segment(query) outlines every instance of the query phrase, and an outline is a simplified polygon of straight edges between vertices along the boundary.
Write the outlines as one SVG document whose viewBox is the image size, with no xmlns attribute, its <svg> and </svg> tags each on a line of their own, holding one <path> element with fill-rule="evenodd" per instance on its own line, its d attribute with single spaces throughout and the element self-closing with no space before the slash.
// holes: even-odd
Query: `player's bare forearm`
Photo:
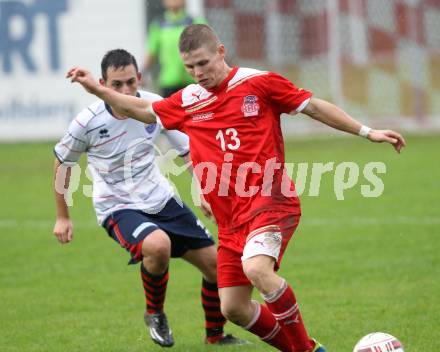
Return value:
<svg viewBox="0 0 440 352">
<path fill-rule="evenodd" d="M 316 98 L 312 98 L 306 108 L 302 112 L 310 117 L 327 125 L 336 129 L 349 133 L 357 135 L 362 125 L 337 106 L 326 101 Z"/>
<path fill-rule="evenodd" d="M 70 182 L 70 168 L 65 172 L 67 173 L 60 172 L 59 168 L 61 167 L 61 163 L 56 158 L 54 162 L 53 182 L 54 194 L 55 198 L 56 214 L 56 219 L 63 218 L 69 218 L 69 213 L 67 204 L 64 197 L 63 193 L 58 192 L 58 189 L 68 189 Z"/>
<path fill-rule="evenodd" d="M 389 143 L 393 146 L 396 151 L 400 153 L 401 149 L 406 146 L 406 142 L 400 134 L 392 130 L 375 130 L 364 126 L 338 107 L 326 101 L 320 99 L 312 98 L 306 108 L 302 112 L 310 117 L 336 129 L 356 135 L 362 135 L 370 140 L 370 141 L 380 143 L 384 142 Z M 363 132 L 361 128 L 367 129 Z"/>
<path fill-rule="evenodd" d="M 100 98 L 109 104 L 115 111 L 117 113 L 123 116 L 129 117 L 148 124 L 157 122 L 154 114 L 150 113 L 148 110 L 151 104 L 149 101 L 117 92 L 100 84 L 96 81 L 90 72 L 82 68 L 74 67 L 67 72 L 66 77 L 70 79 L 72 83 L 77 82 L 88 92 Z"/>
<path fill-rule="evenodd" d="M 58 192 L 59 186 L 60 186 L 64 189 L 68 189 L 70 181 L 70 167 L 66 173 L 60 172 L 61 163 L 55 158 L 54 169 L 54 190 L 56 209 L 56 221 L 53 229 L 53 233 L 57 238 L 59 242 L 63 244 L 68 243 L 73 240 L 73 225 L 70 219 L 68 209 L 63 193 Z"/>
<path fill-rule="evenodd" d="M 123 116 L 126 116 L 148 124 L 152 123 L 156 123 L 156 116 L 148 111 L 151 105 L 149 101 L 134 96 L 126 95 L 117 92 L 109 88 L 102 86 L 101 85 L 96 95 L 103 100 L 109 104 L 115 112 Z"/>
</svg>

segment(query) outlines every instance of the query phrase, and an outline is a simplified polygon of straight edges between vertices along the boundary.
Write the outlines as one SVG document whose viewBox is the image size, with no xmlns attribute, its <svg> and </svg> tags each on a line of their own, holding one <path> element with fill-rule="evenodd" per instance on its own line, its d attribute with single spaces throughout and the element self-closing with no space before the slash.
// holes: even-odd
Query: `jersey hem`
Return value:
<svg viewBox="0 0 440 352">
<path fill-rule="evenodd" d="M 136 204 L 131 204 L 126 207 L 124 207 L 116 209 L 112 209 L 100 215 L 97 214 L 97 220 L 99 225 L 102 226 L 108 218 L 110 216 L 114 213 L 120 210 L 136 210 L 141 211 L 147 214 L 150 214 L 146 211 L 153 209 L 151 208 L 141 207 L 134 205 Z M 159 213 L 166 205 L 172 198 L 176 198 L 174 194 L 171 194 L 169 198 L 168 196 L 161 204 L 154 208 L 154 213 Z"/>
<path fill-rule="evenodd" d="M 227 226 L 229 225 L 224 226 L 220 224 L 218 224 L 218 231 L 224 233 L 228 233 L 236 231 L 238 228 L 253 220 L 254 218 L 262 213 L 268 212 L 287 213 L 292 215 L 293 216 L 301 216 L 301 211 L 300 209 L 291 211 L 292 210 L 286 210 L 282 209 L 276 210 L 265 209 L 261 209 L 261 210 L 251 215 L 247 216 L 241 220 L 237 221 L 236 224 L 232 226 Z"/>
</svg>

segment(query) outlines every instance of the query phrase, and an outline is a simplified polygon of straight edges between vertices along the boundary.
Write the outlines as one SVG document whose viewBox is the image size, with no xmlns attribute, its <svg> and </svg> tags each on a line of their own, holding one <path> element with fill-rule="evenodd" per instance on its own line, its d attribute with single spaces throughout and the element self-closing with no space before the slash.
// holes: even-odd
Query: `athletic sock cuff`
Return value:
<svg viewBox="0 0 440 352">
<path fill-rule="evenodd" d="M 157 275 L 150 273 L 144 266 L 142 262 L 140 266 L 141 270 L 142 274 L 143 274 L 149 278 L 155 281 L 159 280 L 163 278 L 167 275 L 168 271 L 168 266 L 166 269 L 162 274 Z"/>
<path fill-rule="evenodd" d="M 202 283 L 203 288 L 208 289 L 206 290 L 217 291 L 218 289 L 217 282 L 213 283 L 208 282 L 205 278 L 203 278 Z"/>
</svg>

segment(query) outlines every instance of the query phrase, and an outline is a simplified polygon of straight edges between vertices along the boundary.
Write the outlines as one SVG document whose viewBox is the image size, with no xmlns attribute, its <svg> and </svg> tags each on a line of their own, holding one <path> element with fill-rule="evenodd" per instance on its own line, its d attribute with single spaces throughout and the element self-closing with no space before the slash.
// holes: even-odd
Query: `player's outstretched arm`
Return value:
<svg viewBox="0 0 440 352">
<path fill-rule="evenodd" d="M 374 130 L 362 125 L 341 109 L 335 105 L 323 100 L 315 98 L 312 98 L 306 108 L 301 111 L 310 117 L 336 129 L 353 134 L 363 136 L 369 139 L 370 141 L 379 143 L 384 142 L 392 144 L 395 150 L 400 153 L 401 149 L 406 145 L 404 138 L 398 133 L 392 130 Z"/>
<path fill-rule="evenodd" d="M 66 78 L 70 78 L 72 83 L 77 82 L 81 84 L 86 91 L 100 98 L 106 102 L 120 115 L 129 117 L 148 124 L 156 122 L 156 117 L 148 110 L 152 104 L 149 101 L 132 96 L 122 94 L 117 92 L 98 83 L 89 71 L 76 67 L 71 69 L 67 73 Z"/>
<path fill-rule="evenodd" d="M 61 244 L 69 243 L 73 238 L 73 225 L 70 219 L 67 205 L 63 194 L 58 192 L 59 189 L 68 189 L 70 181 L 70 172 L 64 173 L 59 172 L 59 168 L 61 167 L 61 163 L 55 158 L 54 169 L 54 191 L 56 211 L 56 221 L 54 227 L 53 232 Z M 65 175 L 65 177 L 61 177 L 61 175 Z"/>
</svg>

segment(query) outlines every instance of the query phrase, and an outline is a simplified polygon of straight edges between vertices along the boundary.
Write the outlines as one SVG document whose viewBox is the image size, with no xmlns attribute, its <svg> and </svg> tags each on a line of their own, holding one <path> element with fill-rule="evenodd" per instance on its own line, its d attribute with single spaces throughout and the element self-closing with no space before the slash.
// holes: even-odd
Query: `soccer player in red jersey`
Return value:
<svg viewBox="0 0 440 352">
<path fill-rule="evenodd" d="M 287 175 L 284 164 L 284 148 L 279 115 L 302 113 L 334 128 L 366 138 L 373 142 L 388 142 L 400 153 L 406 142 L 400 134 L 391 130 L 374 130 L 359 123 L 335 105 L 313 97 L 311 92 L 296 87 L 289 81 L 276 73 L 228 66 L 225 60 L 225 48 L 213 30 L 207 25 L 189 25 L 180 36 L 179 48 L 185 67 L 197 83 L 190 85 L 164 100 L 153 102 L 119 94 L 98 84 L 88 71 L 80 68 L 72 68 L 66 76 L 74 82 L 78 82 L 89 92 L 101 98 L 123 115 L 148 123 L 154 123 L 159 119 L 167 129 L 179 129 L 190 136 L 190 149 L 194 170 L 205 198 L 211 206 L 219 231 L 218 266 L 218 282 L 222 313 L 231 321 L 257 335 L 264 341 L 281 351 L 298 352 L 325 352 L 326 348 L 308 336 L 291 286 L 276 273 L 287 245 L 298 224 L 301 213 L 299 201 L 292 182 Z M 260 292 L 266 304 L 262 305 L 250 298 L 254 286 Z"/>
</svg>

